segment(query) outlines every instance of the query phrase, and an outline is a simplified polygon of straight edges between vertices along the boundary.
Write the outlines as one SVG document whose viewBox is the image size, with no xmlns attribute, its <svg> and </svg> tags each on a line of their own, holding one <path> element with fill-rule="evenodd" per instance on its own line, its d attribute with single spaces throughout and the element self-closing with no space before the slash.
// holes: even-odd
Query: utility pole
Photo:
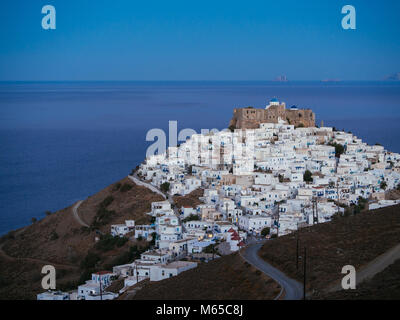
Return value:
<svg viewBox="0 0 400 320">
<path fill-rule="evenodd" d="M 338 179 L 336 183 L 337 195 L 337 212 L 339 215 L 339 199 L 340 201 L 339 192 L 339 182 Z"/>
<path fill-rule="evenodd" d="M 315 196 L 312 200 L 312 206 L 313 220 L 313 224 L 320 222 L 318 220 L 318 207 L 317 209 L 318 198 L 316 197 Z"/>
<path fill-rule="evenodd" d="M 296 270 L 298 270 L 299 258 L 299 239 L 298 235 L 299 229 L 297 232 L 296 247 Z"/>
<path fill-rule="evenodd" d="M 279 236 L 279 226 L 280 210 L 280 202 L 278 202 L 277 211 L 278 218 L 277 219 L 277 239 Z"/>
<path fill-rule="evenodd" d="M 99 275 L 100 287 L 100 297 L 102 301 L 102 283 L 101 274 Z"/>
<path fill-rule="evenodd" d="M 303 283 L 303 300 L 306 300 L 306 258 L 307 260 L 306 253 L 306 247 L 304 247 L 304 260 L 303 264 L 304 268 Z"/>
</svg>

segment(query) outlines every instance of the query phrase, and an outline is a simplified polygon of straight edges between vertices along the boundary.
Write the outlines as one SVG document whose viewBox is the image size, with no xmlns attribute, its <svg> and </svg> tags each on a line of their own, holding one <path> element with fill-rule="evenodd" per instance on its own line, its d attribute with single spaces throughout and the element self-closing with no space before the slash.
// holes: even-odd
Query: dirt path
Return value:
<svg viewBox="0 0 400 320">
<path fill-rule="evenodd" d="M 142 181 L 138 179 L 138 178 L 135 174 L 134 176 L 128 175 L 128 178 L 134 182 L 135 184 L 146 187 L 147 188 L 153 192 L 154 192 L 161 195 L 165 199 L 166 197 L 164 193 L 159 190 L 159 189 L 152 185 L 148 183 Z"/>
<path fill-rule="evenodd" d="M 76 221 L 81 225 L 89 228 L 90 226 L 88 225 L 79 217 L 78 210 L 79 207 L 83 201 L 84 200 L 80 200 L 74 205 L 72 209 L 73 213 L 73 215 Z"/>
<path fill-rule="evenodd" d="M 356 285 L 357 285 L 366 280 L 371 278 L 385 269 L 390 265 L 400 258 L 400 243 L 394 247 L 383 254 L 377 257 L 366 265 L 357 270 L 356 277 Z M 326 292 L 332 292 L 342 290 L 341 280 L 336 282 L 327 289 Z"/>
<path fill-rule="evenodd" d="M 32 263 L 36 263 L 46 265 L 51 265 L 57 268 L 64 269 L 78 269 L 78 267 L 73 265 L 63 264 L 58 264 L 50 261 L 40 260 L 42 259 L 28 258 L 18 258 L 10 256 L 3 250 L 3 246 L 5 244 L 0 245 L 0 257 L 1 257 L 8 261 L 27 262 Z"/>
</svg>

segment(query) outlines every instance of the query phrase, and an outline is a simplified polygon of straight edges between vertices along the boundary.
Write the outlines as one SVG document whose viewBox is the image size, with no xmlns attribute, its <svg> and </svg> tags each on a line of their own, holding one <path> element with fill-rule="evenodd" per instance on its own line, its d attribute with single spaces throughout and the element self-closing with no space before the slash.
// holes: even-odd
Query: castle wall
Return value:
<svg viewBox="0 0 400 320">
<path fill-rule="evenodd" d="M 278 119 L 280 118 L 296 126 L 302 125 L 305 127 L 311 127 L 315 126 L 315 114 L 309 109 L 300 109 L 298 110 L 286 109 L 284 103 L 279 105 L 271 105 L 268 109 L 248 108 L 235 108 L 234 113 L 229 125 L 239 129 L 251 129 L 258 128 L 261 123 L 278 123 Z"/>
</svg>

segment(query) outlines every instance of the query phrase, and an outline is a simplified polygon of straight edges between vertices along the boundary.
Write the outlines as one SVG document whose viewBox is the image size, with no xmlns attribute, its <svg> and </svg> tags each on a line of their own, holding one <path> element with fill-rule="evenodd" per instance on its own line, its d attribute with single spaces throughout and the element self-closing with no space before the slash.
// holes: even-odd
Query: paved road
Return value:
<svg viewBox="0 0 400 320">
<path fill-rule="evenodd" d="M 72 209 L 73 211 L 74 218 L 78 221 L 77 222 L 83 226 L 87 227 L 89 228 L 90 226 L 83 222 L 81 218 L 79 217 L 78 210 L 79 207 L 83 201 L 84 200 L 81 200 L 77 202 Z"/>
<path fill-rule="evenodd" d="M 298 282 L 288 277 L 282 272 L 272 266 L 259 257 L 257 253 L 263 244 L 263 242 L 257 242 L 246 247 L 241 253 L 242 257 L 248 262 L 263 272 L 268 276 L 277 282 L 284 290 L 285 295 L 284 300 L 299 300 L 303 298 L 303 286 Z M 275 298 L 279 300 L 280 294 Z"/>
</svg>

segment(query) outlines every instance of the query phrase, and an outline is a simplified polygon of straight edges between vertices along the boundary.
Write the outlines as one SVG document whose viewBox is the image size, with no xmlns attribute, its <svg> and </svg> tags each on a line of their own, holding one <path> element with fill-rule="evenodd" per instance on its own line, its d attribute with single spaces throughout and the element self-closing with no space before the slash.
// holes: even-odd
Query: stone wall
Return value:
<svg viewBox="0 0 400 320">
<path fill-rule="evenodd" d="M 273 105 L 266 109 L 261 109 L 249 107 L 245 108 L 235 108 L 234 110 L 233 117 L 228 125 L 238 129 L 251 129 L 258 128 L 261 123 L 278 123 L 278 119 L 280 118 L 295 126 L 314 127 L 315 125 L 315 114 L 309 109 L 286 109 L 284 103 L 279 105 Z"/>
</svg>

